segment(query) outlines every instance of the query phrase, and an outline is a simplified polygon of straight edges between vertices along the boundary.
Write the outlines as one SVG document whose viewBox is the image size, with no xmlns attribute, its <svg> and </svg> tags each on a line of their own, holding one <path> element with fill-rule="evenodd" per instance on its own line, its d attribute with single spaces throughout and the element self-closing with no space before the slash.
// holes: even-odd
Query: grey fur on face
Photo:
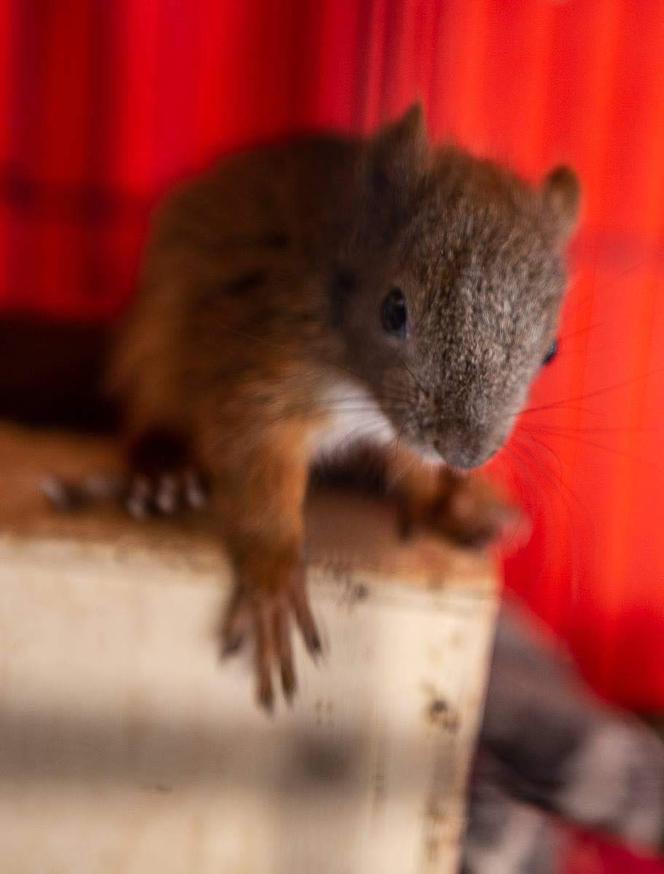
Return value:
<svg viewBox="0 0 664 874">
<path fill-rule="evenodd" d="M 389 207 L 369 190 L 365 214 L 360 211 L 361 237 L 347 252 L 345 276 L 351 276 L 355 291 L 345 298 L 340 314 L 352 367 L 364 376 L 398 432 L 417 447 L 435 451 L 454 468 L 473 468 L 483 463 L 505 442 L 555 334 L 566 285 L 564 249 L 578 214 L 579 188 L 574 173 L 562 167 L 552 172 L 540 187 L 533 187 L 498 166 L 450 146 L 427 152 L 416 133 L 411 132 L 412 144 L 401 157 L 402 177 L 393 178 Z M 373 331 L 366 331 L 386 294 L 402 294 L 408 324 L 398 336 L 385 336 L 376 316 Z M 402 172 L 408 162 L 411 172 Z"/>
<path fill-rule="evenodd" d="M 465 203 L 444 211 L 439 223 L 448 230 L 423 294 L 414 287 L 418 279 L 406 276 L 404 283 L 413 301 L 413 320 L 411 342 L 416 348 L 410 355 L 410 368 L 420 383 L 434 387 L 418 408 L 416 437 L 423 443 L 434 445 L 444 459 L 453 466 L 463 468 L 478 466 L 497 450 L 507 438 L 554 334 L 564 289 L 564 275 L 558 254 L 547 249 L 530 222 L 507 204 L 475 205 L 476 221 L 468 220 L 471 204 Z M 419 263 L 426 259 L 426 246 L 421 236 L 414 245 Z M 425 305 L 420 305 L 419 296 L 424 296 Z"/>
</svg>

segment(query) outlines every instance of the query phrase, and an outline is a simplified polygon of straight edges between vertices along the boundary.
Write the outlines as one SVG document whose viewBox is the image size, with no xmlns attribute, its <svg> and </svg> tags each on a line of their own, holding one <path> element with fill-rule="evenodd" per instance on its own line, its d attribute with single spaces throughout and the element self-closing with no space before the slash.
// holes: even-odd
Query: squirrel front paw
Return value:
<svg viewBox="0 0 664 874">
<path fill-rule="evenodd" d="M 167 428 L 156 427 L 145 430 L 131 445 L 128 454 L 129 470 L 123 503 L 129 514 L 138 519 L 153 515 L 171 516 L 187 510 L 199 510 L 206 506 L 210 491 L 210 479 L 196 463 L 186 439 L 181 435 Z"/>
<path fill-rule="evenodd" d="M 185 511 L 202 509 L 207 505 L 211 490 L 211 479 L 196 462 L 186 439 L 181 435 L 167 428 L 153 427 L 141 432 L 128 447 L 125 472 L 117 473 L 96 473 L 74 481 L 55 476 L 45 477 L 40 489 L 53 507 L 60 511 L 70 512 L 103 504 L 117 505 L 138 520 L 153 516 L 173 516 Z"/>
<path fill-rule="evenodd" d="M 408 538 L 417 530 L 425 530 L 439 535 L 463 547 L 479 550 L 494 542 L 513 549 L 527 541 L 530 533 L 529 522 L 521 510 L 507 502 L 493 486 L 480 477 L 459 475 L 446 471 L 441 480 L 440 490 L 432 495 L 407 495 L 402 498 L 399 505 L 400 534 Z"/>
<path fill-rule="evenodd" d="M 221 656 L 226 657 L 238 651 L 248 638 L 253 639 L 258 703 L 269 712 L 274 708 L 273 668 L 279 671 L 284 698 L 290 703 L 296 691 L 297 681 L 293 658 L 291 634 L 293 621 L 298 627 L 308 651 L 315 658 L 321 651 L 321 641 L 310 607 L 306 589 L 304 567 L 298 566 L 282 576 L 277 585 L 262 586 L 237 582 L 225 609 L 220 632 Z"/>
</svg>

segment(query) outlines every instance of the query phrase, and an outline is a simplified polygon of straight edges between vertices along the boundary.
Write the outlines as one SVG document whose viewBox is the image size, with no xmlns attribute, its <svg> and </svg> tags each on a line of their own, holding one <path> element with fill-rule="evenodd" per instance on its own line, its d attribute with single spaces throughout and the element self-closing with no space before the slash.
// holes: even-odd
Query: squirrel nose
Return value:
<svg viewBox="0 0 664 874">
<path fill-rule="evenodd" d="M 500 442 L 491 433 L 471 427 L 448 426 L 443 434 L 435 440 L 434 445 L 448 466 L 460 470 L 468 470 L 479 467 L 495 455 L 500 447 Z"/>
</svg>

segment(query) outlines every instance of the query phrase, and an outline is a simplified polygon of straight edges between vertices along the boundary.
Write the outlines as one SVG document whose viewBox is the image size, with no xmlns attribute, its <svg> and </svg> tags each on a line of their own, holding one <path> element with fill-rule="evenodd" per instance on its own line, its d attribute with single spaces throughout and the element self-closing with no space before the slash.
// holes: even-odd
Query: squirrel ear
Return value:
<svg viewBox="0 0 664 874">
<path fill-rule="evenodd" d="M 580 211 L 581 191 L 580 183 L 576 174 L 572 169 L 564 165 L 560 165 L 552 170 L 546 177 L 542 185 L 542 196 L 549 226 L 556 242 L 561 245 L 565 244 L 576 227 Z"/>
<path fill-rule="evenodd" d="M 411 105 L 407 111 L 397 120 L 383 127 L 376 135 L 373 142 L 374 173 L 377 186 L 379 189 L 385 184 L 403 187 L 416 182 L 422 175 L 427 165 L 429 157 L 429 148 L 422 104 L 418 102 Z"/>
</svg>

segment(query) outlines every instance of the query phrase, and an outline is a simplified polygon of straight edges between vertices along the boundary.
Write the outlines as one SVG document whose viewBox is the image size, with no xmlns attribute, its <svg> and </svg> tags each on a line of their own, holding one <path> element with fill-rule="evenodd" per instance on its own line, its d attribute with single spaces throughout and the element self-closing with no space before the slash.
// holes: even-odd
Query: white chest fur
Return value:
<svg viewBox="0 0 664 874">
<path fill-rule="evenodd" d="M 349 380 L 341 380 L 325 391 L 320 401 L 327 416 L 315 436 L 314 459 L 319 460 L 344 453 L 354 445 L 360 443 L 370 443 L 382 445 L 390 442 L 396 436 L 393 427 L 369 392 L 358 384 Z"/>
</svg>

